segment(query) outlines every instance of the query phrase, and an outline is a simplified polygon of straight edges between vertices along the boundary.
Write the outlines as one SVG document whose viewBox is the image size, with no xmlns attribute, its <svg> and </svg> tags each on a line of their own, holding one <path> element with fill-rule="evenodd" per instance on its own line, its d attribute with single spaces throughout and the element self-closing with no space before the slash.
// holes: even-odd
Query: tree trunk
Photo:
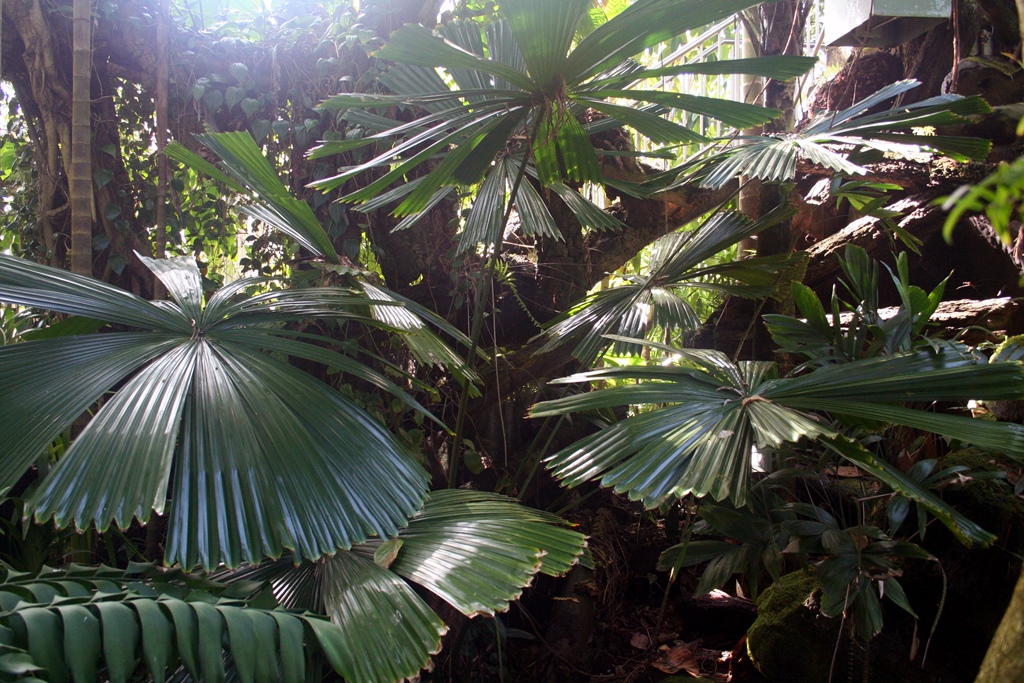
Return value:
<svg viewBox="0 0 1024 683">
<path fill-rule="evenodd" d="M 155 215 L 154 256 L 163 259 L 166 255 L 167 227 L 167 191 L 169 180 L 170 166 L 164 151 L 168 141 L 168 99 L 169 63 L 170 59 L 168 47 L 170 21 L 168 0 L 160 0 L 157 15 L 156 40 L 157 63 L 156 71 L 155 115 L 158 168 Z M 162 299 L 166 295 L 162 284 L 158 280 L 154 285 L 154 299 Z"/>
<path fill-rule="evenodd" d="M 1010 603 L 994 636 L 974 683 L 1024 683 L 1024 571 L 1017 583 Z"/>
<path fill-rule="evenodd" d="M 73 74 L 71 156 L 68 172 L 71 215 L 71 271 L 83 275 L 92 276 L 92 203 L 91 170 L 91 22 L 91 0 L 73 0 Z"/>
</svg>

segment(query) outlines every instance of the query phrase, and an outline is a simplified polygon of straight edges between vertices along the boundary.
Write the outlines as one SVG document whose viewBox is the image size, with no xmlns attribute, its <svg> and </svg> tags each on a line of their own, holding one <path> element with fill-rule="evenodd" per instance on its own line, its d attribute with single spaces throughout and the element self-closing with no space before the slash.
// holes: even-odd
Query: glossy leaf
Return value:
<svg viewBox="0 0 1024 683">
<path fill-rule="evenodd" d="M 293 547 L 301 556 L 317 557 L 376 535 L 393 535 L 418 508 L 426 487 L 426 473 L 378 422 L 332 389 L 262 351 L 277 348 L 264 331 L 287 320 L 355 315 L 345 308 L 373 301 L 338 289 L 290 290 L 243 297 L 246 282 L 235 283 L 202 310 L 201 280 L 193 260 L 181 259 L 152 263 L 176 301 L 158 305 L 92 285 L 86 278 L 0 256 L 0 299 L 41 306 L 86 303 L 98 319 L 128 320 L 138 309 L 157 331 L 48 339 L 0 348 L 0 374 L 6 385 L 0 422 L 7 435 L 0 447 L 6 468 L 4 485 L 11 486 L 49 440 L 122 379 L 128 380 L 104 405 L 33 495 L 30 504 L 37 519 L 55 518 L 60 525 L 128 526 L 133 518 L 148 519 L 151 509 L 163 510 L 168 497 L 178 502 L 170 510 L 166 560 L 209 567 L 257 560 Z M 58 393 L 47 387 L 70 378 L 77 381 Z M 63 379 L 46 374 L 63 370 Z M 172 468 L 174 495 L 169 496 Z"/>
<path fill-rule="evenodd" d="M 46 668 L 42 677 L 49 681 L 95 681 L 102 670 L 111 681 L 130 681 L 141 655 L 156 680 L 163 680 L 165 667 L 183 664 L 194 678 L 222 680 L 224 655 L 230 655 L 241 682 L 276 681 L 299 683 L 305 681 L 305 652 L 325 651 L 342 639 L 338 628 L 320 616 L 255 608 L 242 601 L 217 597 L 226 587 L 190 577 L 191 586 L 198 584 L 215 592 L 188 591 L 180 584 L 182 577 L 143 566 L 128 570 L 74 566 L 60 570 L 48 568 L 33 574 L 17 573 L 0 564 L 0 599 L 16 598 L 0 617 L 0 626 L 12 635 L 4 650 L 19 654 L 21 671 L 28 672 Z M 175 596 L 190 592 L 190 602 Z M 35 595 L 50 596 L 43 599 L 25 597 Z"/>
<path fill-rule="evenodd" d="M 352 680 L 388 682 L 416 675 L 439 647 L 445 625 L 403 578 L 436 594 L 467 616 L 504 611 L 539 571 L 552 576 L 566 573 L 584 550 L 584 537 L 553 515 L 524 507 L 510 499 L 494 494 L 457 489 L 432 492 L 421 511 L 392 540 L 375 539 L 329 558 L 294 566 L 289 557 L 230 573 L 230 580 L 269 581 L 279 602 L 287 606 L 326 611 L 344 636 L 333 649 L 332 660 Z"/>
<path fill-rule="evenodd" d="M 741 144 L 712 158 L 710 165 L 698 173 L 703 187 L 721 187 L 740 174 L 774 182 L 784 182 L 793 178 L 798 158 L 804 158 L 827 169 L 850 175 L 866 173 L 866 169 L 850 161 L 848 152 L 836 151 L 843 149 L 868 149 L 904 154 L 928 151 L 949 156 L 957 160 L 984 159 L 991 148 L 991 142 L 980 138 L 926 135 L 913 131 L 924 127 L 962 123 L 971 115 L 989 112 L 989 106 L 979 97 L 939 96 L 874 114 L 865 114 L 869 109 L 919 85 L 917 81 L 903 81 L 887 86 L 840 112 L 825 112 L 812 121 L 800 132 L 779 137 L 745 137 Z"/>
<path fill-rule="evenodd" d="M 631 381 L 614 387 L 543 402 L 530 412 L 538 417 L 640 404 L 667 404 L 616 423 L 549 457 L 548 462 L 555 475 L 571 487 L 595 479 L 653 507 L 690 493 L 746 503 L 751 447 L 776 447 L 806 438 L 817 441 L 869 471 L 900 493 L 926 506 L 964 541 L 988 544 L 993 537 L 962 517 L 921 486 L 861 448 L 848 447 L 828 420 L 805 411 L 821 411 L 907 425 L 1000 450 L 1021 458 L 1024 432 L 1019 425 L 975 420 L 892 405 L 905 401 L 965 400 L 976 397 L 1007 398 L 1024 396 L 1024 370 L 1018 362 L 984 363 L 970 355 L 949 349 L 911 352 L 829 366 L 794 377 L 773 378 L 771 363 L 732 362 L 720 352 L 677 349 L 651 344 L 680 357 L 682 365 L 602 369 L 566 378 L 560 382 Z"/>
</svg>

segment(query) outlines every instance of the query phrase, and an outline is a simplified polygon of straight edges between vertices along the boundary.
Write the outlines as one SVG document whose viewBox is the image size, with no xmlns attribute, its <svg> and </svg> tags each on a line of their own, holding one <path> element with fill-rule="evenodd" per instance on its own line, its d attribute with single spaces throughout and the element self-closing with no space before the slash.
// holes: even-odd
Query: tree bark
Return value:
<svg viewBox="0 0 1024 683">
<path fill-rule="evenodd" d="M 1024 571 L 1017 583 L 1010 603 L 994 636 L 974 683 L 1024 683 Z"/>
</svg>

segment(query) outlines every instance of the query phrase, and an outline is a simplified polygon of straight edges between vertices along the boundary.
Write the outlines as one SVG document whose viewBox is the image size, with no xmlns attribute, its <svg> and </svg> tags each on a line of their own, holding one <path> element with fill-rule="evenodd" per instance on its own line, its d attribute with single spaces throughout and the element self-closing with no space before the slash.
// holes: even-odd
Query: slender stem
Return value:
<svg viewBox="0 0 1024 683">
<path fill-rule="evenodd" d="M 660 635 L 664 616 L 667 608 L 670 592 L 676 580 L 685 560 L 686 553 L 692 538 L 693 528 L 694 511 L 692 506 L 687 506 L 686 534 L 681 544 L 681 548 L 676 560 L 672 566 L 659 609 L 652 642 L 656 643 Z M 681 505 L 685 501 L 678 501 L 675 505 Z"/>
<path fill-rule="evenodd" d="M 468 359 L 470 370 L 475 370 L 480 335 L 482 331 L 486 298 L 492 284 L 500 254 L 501 243 L 513 209 L 513 205 L 526 172 L 528 155 L 524 154 L 523 160 L 509 195 L 500 230 L 496 243 L 492 244 L 483 279 L 478 288 L 474 302 L 474 315 L 471 326 Z M 457 484 L 463 431 L 467 412 L 470 392 L 469 379 L 462 381 L 462 389 L 454 431 L 455 432 L 449 456 L 448 481 L 449 488 L 455 488 Z"/>
</svg>

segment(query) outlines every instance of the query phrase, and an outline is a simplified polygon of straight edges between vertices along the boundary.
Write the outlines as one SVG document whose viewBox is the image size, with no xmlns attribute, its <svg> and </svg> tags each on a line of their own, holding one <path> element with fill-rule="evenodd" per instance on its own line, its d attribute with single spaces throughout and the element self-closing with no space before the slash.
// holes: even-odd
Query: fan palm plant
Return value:
<svg viewBox="0 0 1024 683">
<path fill-rule="evenodd" d="M 748 298 L 777 296 L 781 287 L 793 279 L 793 270 L 801 270 L 805 262 L 803 255 L 762 257 L 710 265 L 706 262 L 740 241 L 792 215 L 791 211 L 783 209 L 772 212 L 760 220 L 750 220 L 738 212 L 720 211 L 691 232 L 676 232 L 661 238 L 651 248 L 651 261 L 647 273 L 628 276 L 629 283 L 594 292 L 572 309 L 552 322 L 545 331 L 548 341 L 539 351 L 544 352 L 567 343 L 576 343 L 573 355 L 586 366 L 592 365 L 602 350 L 610 344 L 609 334 L 629 338 L 644 338 L 657 327 L 665 330 L 678 329 L 686 334 L 695 332 L 702 322 L 686 298 L 687 289 L 703 289 L 723 294 Z M 618 342 L 613 350 L 617 353 L 639 353 L 637 344 Z"/>
<path fill-rule="evenodd" d="M 426 493 L 427 477 L 414 458 L 356 404 L 265 351 L 328 364 L 383 389 L 420 411 L 418 405 L 388 379 L 349 357 L 313 343 L 315 338 L 289 330 L 284 323 L 316 317 L 351 319 L 374 325 L 375 321 L 346 309 L 367 304 L 365 295 L 336 288 L 275 290 L 246 295 L 259 281 L 242 279 L 218 291 L 204 306 L 201 276 L 193 259 L 144 260 L 169 290 L 174 302 L 150 302 L 92 279 L 0 255 L 0 300 L 106 321 L 119 329 L 106 334 L 58 337 L 0 347 L 0 376 L 6 388 L 0 403 L 0 428 L 6 436 L 0 448 L 0 486 L 9 490 L 63 429 L 100 400 L 99 410 L 27 503 L 37 519 L 104 530 L 113 522 L 126 529 L 135 518 L 145 522 L 154 511 L 170 513 L 166 561 L 212 568 L 279 555 L 286 547 L 314 558 L 377 535 L 393 535 L 419 507 Z"/>
<path fill-rule="evenodd" d="M 352 291 L 330 288 L 272 290 L 252 295 L 245 290 L 267 284 L 258 280 L 240 280 L 214 294 L 204 306 L 199 272 L 192 259 L 143 260 L 166 285 L 174 301 L 152 303 L 90 279 L 0 254 L 0 300 L 104 320 L 119 329 L 100 334 L 60 336 L 0 347 L 3 485 L 9 489 L 63 428 L 91 406 L 100 405 L 91 421 L 36 489 L 25 508 L 40 520 L 54 518 L 59 525 L 128 526 L 134 518 L 146 521 L 153 510 L 169 514 L 166 561 L 210 569 L 279 556 L 289 548 L 288 566 L 319 558 L 323 601 L 309 606 L 328 613 L 345 636 L 341 639 L 314 620 L 305 623 L 332 647 L 327 660 L 350 680 L 383 683 L 415 675 L 439 647 L 444 624 L 404 582 L 403 576 L 434 591 L 470 616 L 502 609 L 541 571 L 554 575 L 566 571 L 582 551 L 583 536 L 559 526 L 557 518 L 520 507 L 512 500 L 464 491 L 436 494 L 425 503 L 427 475 L 409 452 L 369 415 L 334 390 L 276 357 L 290 355 L 335 367 L 391 393 L 417 411 L 422 409 L 386 378 L 350 358 L 321 345 L 331 340 L 289 330 L 283 323 L 315 317 L 378 323 L 346 309 L 391 305 Z M 205 617 L 234 629 L 230 615 L 209 613 Z M 389 642 L 388 656 L 364 656 Z M 392 620 L 379 619 L 384 607 Z"/>
<path fill-rule="evenodd" d="M 811 68 L 814 59 L 799 57 L 729 60 L 647 70 L 631 57 L 689 30 L 728 16 L 754 4 L 747 0 L 708 3 L 697 0 L 639 0 L 574 44 L 574 37 L 592 4 L 591 0 L 507 0 L 501 4 L 502 18 L 484 27 L 476 23 L 454 24 L 432 31 L 420 26 L 405 26 L 375 56 L 398 63 L 380 80 L 393 94 L 335 95 L 320 106 L 326 110 L 343 110 L 341 116 L 368 133 L 354 139 L 325 142 L 310 155 L 323 158 L 378 143 L 386 148 L 370 159 L 344 168 L 337 175 L 312 183 L 323 190 L 338 188 L 365 172 L 380 169 L 379 178 L 343 196 L 341 201 L 366 202 L 379 198 L 395 182 L 408 178 L 424 161 L 441 160 L 420 178 L 384 195 L 391 202 L 401 199 L 395 215 L 415 217 L 428 209 L 456 187 L 479 186 L 460 246 L 499 245 L 511 204 L 520 212 L 525 233 L 560 237 L 556 225 L 533 187 L 522 179 L 527 173 L 568 203 L 585 227 L 604 229 L 622 227 L 574 191 L 572 185 L 604 182 L 600 161 L 588 135 L 611 127 L 628 126 L 658 145 L 703 143 L 704 136 L 663 116 L 666 111 L 679 110 L 706 115 L 739 129 L 770 121 L 778 112 L 750 104 L 633 87 L 648 80 L 686 73 L 751 73 L 782 79 L 798 76 Z M 427 113 L 401 125 L 363 110 L 414 105 Z"/>
<path fill-rule="evenodd" d="M 979 397 L 1006 400 L 1024 397 L 1024 370 L 1019 363 L 986 363 L 955 344 L 904 352 L 823 367 L 801 374 L 777 378 L 774 363 L 758 361 L 734 362 L 718 351 L 679 349 L 654 344 L 678 361 L 675 365 L 601 369 L 564 378 L 559 383 L 615 381 L 620 385 L 540 403 L 530 412 L 536 417 L 634 405 L 647 405 L 650 409 L 625 419 L 550 456 L 547 463 L 555 475 L 570 487 L 595 479 L 653 508 L 690 494 L 746 504 L 753 449 L 775 448 L 807 439 L 851 462 L 904 496 L 922 504 L 965 542 L 990 543 L 994 538 L 883 460 L 844 436 L 840 425 L 826 417 L 902 425 L 942 435 L 1018 457 L 1024 457 L 1024 429 L 1019 425 L 978 420 L 901 406 L 904 401 L 963 401 Z"/>
<path fill-rule="evenodd" d="M 937 153 L 959 160 L 985 160 L 992 146 L 991 141 L 970 137 L 924 134 L 928 127 L 961 124 L 969 121 L 968 116 L 991 112 L 988 104 L 978 96 L 942 95 L 876 113 L 867 113 L 872 109 L 920 85 L 916 80 L 903 80 L 884 87 L 840 112 L 822 112 L 797 132 L 776 136 L 745 136 L 736 145 L 710 156 L 706 163 L 698 162 L 680 171 L 675 185 L 698 182 L 705 187 L 721 187 L 740 174 L 772 182 L 787 182 L 794 178 L 798 159 L 804 158 L 829 170 L 846 175 L 863 175 L 868 171 L 862 164 L 883 153 L 914 154 L 923 151 Z"/>
</svg>

